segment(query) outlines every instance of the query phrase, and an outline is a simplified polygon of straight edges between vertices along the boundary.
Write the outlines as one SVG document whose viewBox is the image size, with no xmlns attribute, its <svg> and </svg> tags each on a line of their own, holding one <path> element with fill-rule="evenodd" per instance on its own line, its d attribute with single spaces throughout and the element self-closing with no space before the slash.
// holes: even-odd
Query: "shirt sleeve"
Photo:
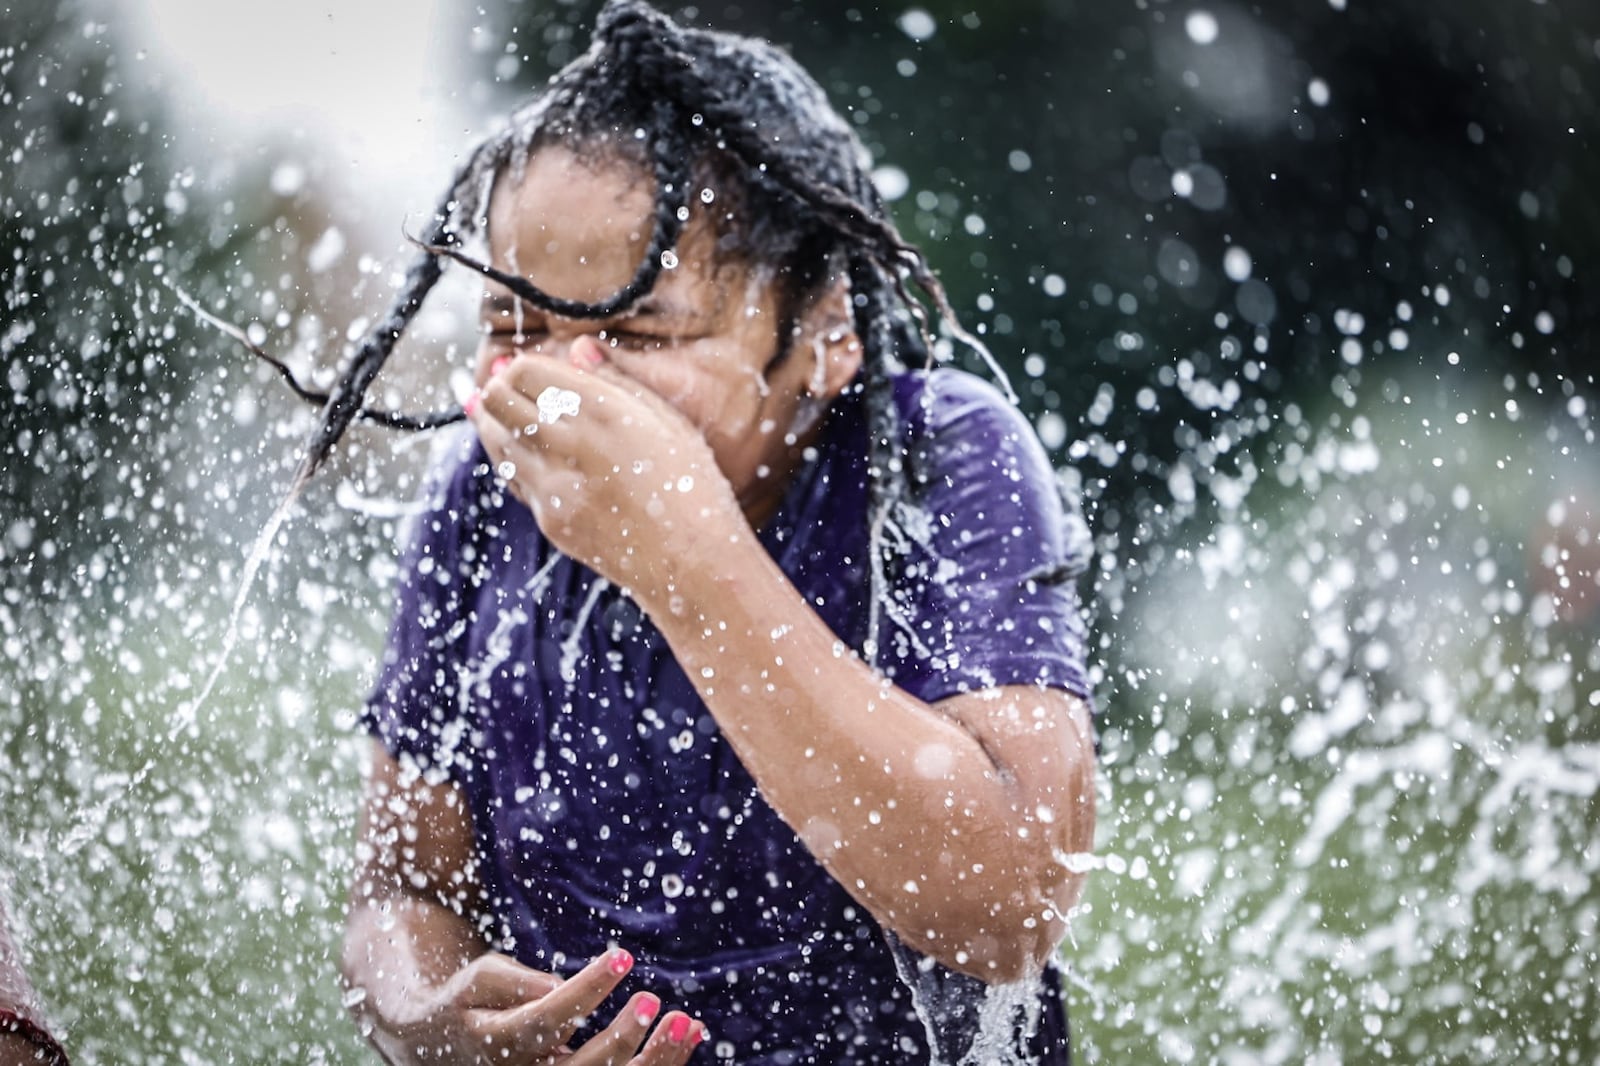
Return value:
<svg viewBox="0 0 1600 1066">
<path fill-rule="evenodd" d="M 999 685 L 1054 686 L 1091 700 L 1086 664 L 1087 630 L 1075 582 L 1088 568 L 1091 538 L 1074 502 L 1069 500 L 1029 422 L 992 387 L 968 373 L 944 370 L 907 376 L 898 386 L 896 400 L 910 444 L 910 500 L 895 512 L 902 552 L 892 578 L 890 605 L 879 627 L 896 684 L 927 702 Z"/>
<path fill-rule="evenodd" d="M 395 595 L 395 606 L 377 678 L 361 715 L 361 723 L 397 759 L 408 756 L 425 767 L 438 768 L 464 780 L 471 770 L 469 702 L 465 698 L 462 662 L 479 563 L 472 535 L 482 495 L 474 470 L 482 460 L 472 434 L 453 436 L 441 450 L 422 493 L 420 510 L 413 518 Z"/>
</svg>

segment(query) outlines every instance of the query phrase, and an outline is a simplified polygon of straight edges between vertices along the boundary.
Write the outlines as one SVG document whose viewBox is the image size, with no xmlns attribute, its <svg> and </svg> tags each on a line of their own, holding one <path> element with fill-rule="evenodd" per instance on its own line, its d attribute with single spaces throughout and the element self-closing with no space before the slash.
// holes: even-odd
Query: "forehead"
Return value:
<svg viewBox="0 0 1600 1066">
<path fill-rule="evenodd" d="M 520 171 L 509 170 L 497 181 L 490 204 L 488 236 L 492 261 L 499 269 L 519 275 L 553 296 L 595 304 L 610 297 L 632 280 L 650 243 L 656 224 L 656 182 L 652 172 L 613 151 L 579 154 L 563 146 L 551 144 L 534 152 Z M 694 296 L 696 304 L 716 299 L 726 281 L 726 264 L 719 265 L 714 230 L 699 203 L 694 203 L 674 252 L 675 267 L 661 271 L 652 295 Z"/>
</svg>

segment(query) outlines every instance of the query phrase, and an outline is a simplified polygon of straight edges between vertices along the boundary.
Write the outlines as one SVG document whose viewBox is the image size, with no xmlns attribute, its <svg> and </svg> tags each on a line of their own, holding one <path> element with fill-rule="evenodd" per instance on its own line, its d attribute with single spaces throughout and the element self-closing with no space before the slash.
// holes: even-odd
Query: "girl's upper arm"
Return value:
<svg viewBox="0 0 1600 1066">
<path fill-rule="evenodd" d="M 425 773 L 408 761 L 397 760 L 379 740 L 372 741 L 358 841 L 359 882 L 373 881 L 372 890 L 385 895 L 385 888 L 435 898 L 445 902 L 467 902 L 477 884 L 475 835 L 466 795 L 460 785 L 446 776 Z"/>
</svg>

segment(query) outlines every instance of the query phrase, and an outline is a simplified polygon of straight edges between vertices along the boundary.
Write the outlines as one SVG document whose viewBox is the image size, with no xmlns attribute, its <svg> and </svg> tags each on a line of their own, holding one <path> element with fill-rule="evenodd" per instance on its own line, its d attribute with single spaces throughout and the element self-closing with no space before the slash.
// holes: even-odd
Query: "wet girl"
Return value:
<svg viewBox="0 0 1600 1066">
<path fill-rule="evenodd" d="M 1070 582 L 1084 564 L 1047 461 L 1024 420 L 987 384 L 928 363 L 922 306 L 905 289 L 912 280 L 943 310 L 943 291 L 884 215 L 859 141 L 789 57 L 764 43 L 682 28 L 636 1 L 606 7 L 591 49 L 470 160 L 438 213 L 408 290 L 362 351 L 386 354 L 448 259 L 483 275 L 482 342 L 470 423 L 430 488 L 407 560 L 388 646 L 365 719 L 375 739 L 344 956 L 347 998 L 373 1044 L 392 1062 L 624 1064 L 956 1062 L 981 1040 L 983 1061 L 1065 1062 L 1068 1048 L 1054 959 L 1093 833 L 1093 760 L 1079 608 Z M 375 364 L 329 404 L 329 424 L 353 417 Z"/>
</svg>

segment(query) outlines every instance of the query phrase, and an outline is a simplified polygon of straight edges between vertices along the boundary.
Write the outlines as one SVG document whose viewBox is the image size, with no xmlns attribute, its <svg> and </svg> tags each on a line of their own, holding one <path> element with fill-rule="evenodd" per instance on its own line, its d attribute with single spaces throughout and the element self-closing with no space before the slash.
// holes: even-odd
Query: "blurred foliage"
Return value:
<svg viewBox="0 0 1600 1066">
<path fill-rule="evenodd" d="M 217 275 L 248 236 L 231 203 L 207 203 L 193 167 L 168 156 L 162 101 L 128 91 L 121 76 L 124 62 L 99 4 L 11 4 L 4 13 L 4 44 L 0 46 L 0 319 L 0 362 L 6 374 L 0 453 L 0 557 L 10 582 L 53 597 L 95 594 L 101 582 L 68 579 L 82 568 L 98 576 L 131 568 L 184 522 L 164 484 L 175 471 L 173 457 L 160 441 L 193 392 L 194 328 L 161 284 L 174 271 Z"/>
</svg>

